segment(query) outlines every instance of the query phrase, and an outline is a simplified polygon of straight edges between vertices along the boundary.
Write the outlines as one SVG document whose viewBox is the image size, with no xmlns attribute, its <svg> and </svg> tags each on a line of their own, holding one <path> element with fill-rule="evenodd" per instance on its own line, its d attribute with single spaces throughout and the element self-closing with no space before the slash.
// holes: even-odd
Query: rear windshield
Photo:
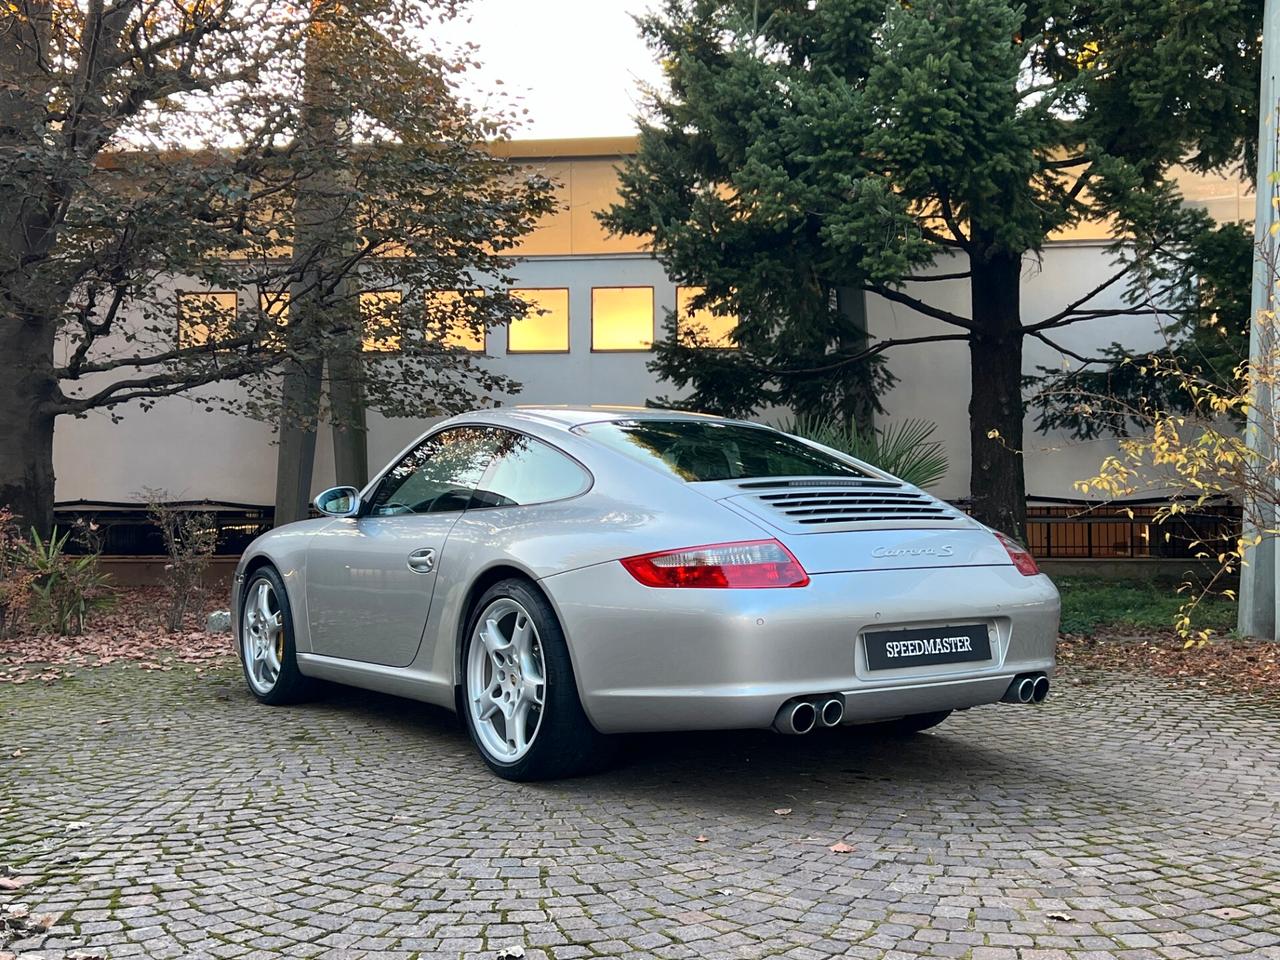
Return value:
<svg viewBox="0 0 1280 960">
<path fill-rule="evenodd" d="M 576 427 L 575 431 L 686 482 L 802 476 L 864 477 L 868 474 L 854 466 L 779 432 L 763 428 L 711 421 L 645 419 L 602 422 Z"/>
</svg>

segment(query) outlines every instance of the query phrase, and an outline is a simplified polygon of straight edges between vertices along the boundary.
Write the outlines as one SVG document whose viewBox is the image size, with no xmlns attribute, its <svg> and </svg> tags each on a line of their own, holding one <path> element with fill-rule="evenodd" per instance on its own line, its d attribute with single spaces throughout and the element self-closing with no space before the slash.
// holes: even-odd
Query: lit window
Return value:
<svg viewBox="0 0 1280 960">
<path fill-rule="evenodd" d="M 268 346 L 276 348 L 283 346 L 283 338 L 280 332 L 287 326 L 288 320 L 290 292 L 286 291 L 266 291 L 260 292 L 259 301 L 260 310 L 268 320 L 274 320 L 276 330 L 268 330 L 264 338 L 264 343 Z"/>
<path fill-rule="evenodd" d="M 237 294 L 233 292 L 182 292 L 177 295 L 179 320 L 178 343 L 180 348 L 195 347 L 226 339 L 231 335 L 237 317 Z"/>
<path fill-rule="evenodd" d="M 652 349 L 654 326 L 653 288 L 649 287 L 600 287 L 592 289 L 592 349 L 596 351 L 642 351 Z"/>
<path fill-rule="evenodd" d="M 485 330 L 477 328 L 473 306 L 460 290 L 431 291 L 427 296 L 427 328 L 429 337 L 440 341 L 444 346 L 482 353 L 485 349 Z M 482 291 L 470 291 L 470 298 L 481 296 Z"/>
<path fill-rule="evenodd" d="M 403 298 L 401 292 L 396 290 L 363 291 L 358 299 L 363 331 L 362 350 L 366 352 L 396 352 L 401 346 L 399 307 Z"/>
<path fill-rule="evenodd" d="M 508 352 L 569 352 L 569 290 L 562 288 L 549 289 L 512 289 L 511 294 L 527 303 L 529 308 L 525 317 L 511 321 L 508 336 Z"/>
<path fill-rule="evenodd" d="M 704 288 L 691 286 L 677 286 L 677 335 L 680 342 L 690 346 L 699 346 L 723 348 L 733 348 L 737 346 L 733 336 L 737 323 L 737 316 L 716 314 L 708 307 L 696 308 L 693 302 L 704 293 Z"/>
</svg>

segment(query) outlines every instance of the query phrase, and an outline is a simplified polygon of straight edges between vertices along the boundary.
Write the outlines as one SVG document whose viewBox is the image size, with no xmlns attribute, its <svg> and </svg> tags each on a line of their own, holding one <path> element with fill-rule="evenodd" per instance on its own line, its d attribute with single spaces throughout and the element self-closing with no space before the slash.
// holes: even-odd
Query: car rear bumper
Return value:
<svg viewBox="0 0 1280 960">
<path fill-rule="evenodd" d="M 565 626 L 583 705 L 590 719 L 603 733 L 769 727 L 782 704 L 791 698 L 836 693 L 844 695 L 846 724 L 997 702 L 1018 673 L 1052 672 L 1059 617 L 1058 593 L 1046 576 L 1024 577 L 1009 565 L 820 574 L 804 588 L 749 590 L 658 589 L 641 586 L 616 562 L 556 575 L 542 581 Z M 992 657 L 984 662 L 870 671 L 861 642 L 863 631 L 937 625 L 987 623 L 992 645 Z"/>
</svg>

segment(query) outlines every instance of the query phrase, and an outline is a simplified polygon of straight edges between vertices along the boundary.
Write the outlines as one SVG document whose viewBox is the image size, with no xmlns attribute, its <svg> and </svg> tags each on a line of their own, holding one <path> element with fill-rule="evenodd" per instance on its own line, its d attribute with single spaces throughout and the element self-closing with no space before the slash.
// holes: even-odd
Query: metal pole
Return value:
<svg viewBox="0 0 1280 960">
<path fill-rule="evenodd" d="M 1255 223 L 1255 254 L 1251 304 L 1250 361 L 1255 370 L 1270 364 L 1275 347 L 1270 337 L 1260 336 L 1258 313 L 1273 307 L 1274 288 L 1271 258 L 1263 256 L 1264 249 L 1275 246 L 1270 227 L 1278 221 L 1273 197 L 1277 196 L 1280 186 L 1271 181 L 1271 174 L 1277 170 L 1277 107 L 1280 97 L 1276 71 L 1280 66 L 1280 0 L 1267 0 L 1264 5 Z M 1238 631 L 1243 635 L 1275 640 L 1277 620 L 1277 549 L 1275 536 L 1264 534 L 1261 544 L 1245 549 L 1239 594 Z M 1276 399 L 1270 386 L 1256 383 L 1245 439 L 1263 465 L 1274 458 Z M 1255 515 L 1257 523 L 1246 522 L 1243 533 L 1246 540 L 1276 527 L 1275 497 L 1264 494 L 1245 510 Z"/>
</svg>

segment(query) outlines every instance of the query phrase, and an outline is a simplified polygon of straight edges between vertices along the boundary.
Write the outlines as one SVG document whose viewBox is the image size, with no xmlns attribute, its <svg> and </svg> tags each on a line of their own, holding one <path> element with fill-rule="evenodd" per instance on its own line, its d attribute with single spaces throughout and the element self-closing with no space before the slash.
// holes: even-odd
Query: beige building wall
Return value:
<svg viewBox="0 0 1280 960">
<path fill-rule="evenodd" d="M 557 205 L 519 249 L 515 274 L 519 287 L 569 289 L 569 352 L 541 354 L 507 354 L 507 330 L 491 330 L 484 364 L 523 383 L 520 394 L 496 399 L 504 403 L 642 403 L 657 396 L 679 394 L 668 384 L 657 382 L 647 368 L 648 352 L 601 353 L 591 351 L 592 287 L 645 286 L 653 288 L 655 337 L 661 335 L 666 313 L 676 305 L 676 288 L 636 238 L 609 237 L 593 215 L 617 199 L 616 164 L 635 147 L 632 137 L 597 140 L 514 142 L 495 147 L 558 180 Z M 59 422 L 55 445 L 58 500 L 131 501 L 144 486 L 167 489 L 175 498 L 266 504 L 274 498 L 275 450 L 270 426 L 174 397 L 145 412 L 127 408 L 119 424 L 103 413 Z M 887 358 L 900 383 L 883 399 L 890 418 L 919 417 L 934 421 L 951 459 L 951 470 L 936 492 L 951 498 L 967 496 L 969 484 L 968 424 L 969 376 L 968 347 L 961 342 L 900 347 Z M 1029 322 L 1052 313 L 1109 274 L 1106 225 L 1089 224 L 1054 239 L 1040 260 L 1027 259 L 1021 280 L 1024 317 Z M 1111 440 L 1085 444 L 1035 433 L 1028 422 L 1025 450 L 1029 493 L 1040 496 L 1075 497 L 1074 481 L 1090 475 L 1115 445 Z M 1065 345 L 1084 354 L 1117 340 L 1139 350 L 1162 342 L 1155 317 L 1099 319 L 1061 329 L 1054 335 Z M 1178 178 L 1188 199 L 1222 220 L 1243 219 L 1251 213 L 1252 199 L 1238 182 L 1183 173 Z M 941 330 L 938 322 L 878 297 L 869 303 L 869 326 L 875 337 L 909 337 Z M 374 471 L 429 425 L 427 420 L 391 420 L 371 416 L 370 465 Z M 932 302 L 961 314 L 969 312 L 968 287 L 962 282 L 934 282 L 924 291 Z M 1025 371 L 1062 365 L 1064 357 L 1041 343 L 1027 340 Z M 322 430 L 318 445 L 315 490 L 329 485 L 334 471 L 328 435 Z M 1104 307 L 1118 304 L 1119 291 L 1097 302 Z M 957 269 L 957 264 L 938 263 L 939 273 Z M 234 396 L 235 384 L 216 388 Z"/>
</svg>

